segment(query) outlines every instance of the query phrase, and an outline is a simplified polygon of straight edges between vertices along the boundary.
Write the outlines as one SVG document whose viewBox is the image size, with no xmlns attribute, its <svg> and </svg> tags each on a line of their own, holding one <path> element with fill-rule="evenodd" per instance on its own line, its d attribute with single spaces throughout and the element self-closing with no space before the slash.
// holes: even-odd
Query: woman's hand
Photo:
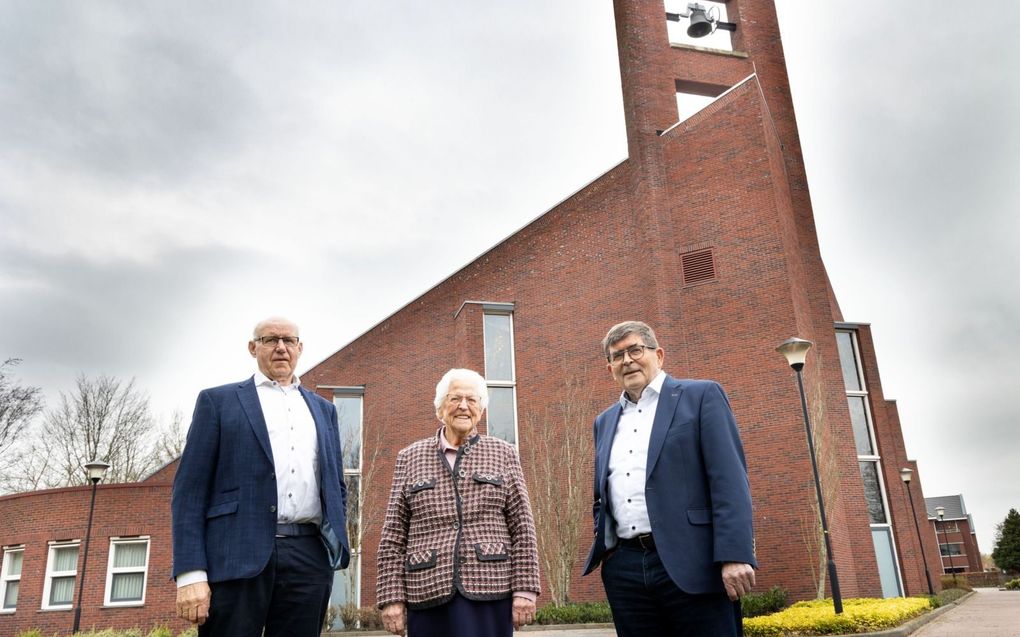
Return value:
<svg viewBox="0 0 1020 637">
<path fill-rule="evenodd" d="M 404 635 L 406 621 L 405 604 L 398 602 L 385 605 L 381 613 L 384 628 L 388 631 L 396 635 Z"/>
<path fill-rule="evenodd" d="M 512 615 L 514 628 L 518 629 L 525 625 L 532 623 L 535 618 L 536 606 L 534 602 L 519 596 L 514 596 L 512 602 Z"/>
</svg>

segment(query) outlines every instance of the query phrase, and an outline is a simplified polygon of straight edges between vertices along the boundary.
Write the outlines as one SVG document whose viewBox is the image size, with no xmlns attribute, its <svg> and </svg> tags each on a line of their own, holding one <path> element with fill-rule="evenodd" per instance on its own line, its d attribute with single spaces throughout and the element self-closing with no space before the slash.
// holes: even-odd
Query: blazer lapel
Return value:
<svg viewBox="0 0 1020 637">
<path fill-rule="evenodd" d="M 608 466 L 613 442 L 622 411 L 622 407 L 618 402 L 607 415 L 604 421 L 605 429 L 599 437 L 599 448 L 596 450 L 599 460 L 598 464 L 599 476 L 598 476 L 600 492 L 604 495 L 607 493 L 606 484 L 608 476 Z"/>
<path fill-rule="evenodd" d="M 330 426 L 329 420 L 311 399 L 312 393 L 302 386 L 298 386 L 313 419 L 316 429 L 317 444 L 319 459 L 319 470 L 321 475 L 323 465 L 323 461 L 327 454 L 329 447 L 328 427 Z"/>
<path fill-rule="evenodd" d="M 671 425 L 682 390 L 681 384 L 670 376 L 667 376 L 663 383 L 656 410 L 649 442 L 648 455 L 646 463 L 646 479 L 651 475 L 662 449 L 666 435 Z"/>
<path fill-rule="evenodd" d="M 267 457 L 275 466 L 267 427 L 258 397 L 253 378 L 249 378 L 238 386 L 238 397 L 252 427 L 255 436 Z"/>
</svg>

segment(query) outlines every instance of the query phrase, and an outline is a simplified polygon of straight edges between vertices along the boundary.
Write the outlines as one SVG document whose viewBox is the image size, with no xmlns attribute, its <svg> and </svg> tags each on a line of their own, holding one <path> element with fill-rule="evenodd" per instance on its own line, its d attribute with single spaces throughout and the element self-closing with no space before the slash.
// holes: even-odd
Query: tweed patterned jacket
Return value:
<svg viewBox="0 0 1020 637">
<path fill-rule="evenodd" d="M 380 609 L 390 603 L 403 602 L 412 610 L 437 606 L 451 599 L 456 591 L 470 600 L 508 599 L 514 591 L 540 592 L 536 535 L 527 490 L 516 449 L 505 441 L 489 436 L 475 435 L 460 447 L 452 471 L 444 455 L 437 435 L 416 442 L 399 452 L 378 552 L 377 604 Z"/>
</svg>

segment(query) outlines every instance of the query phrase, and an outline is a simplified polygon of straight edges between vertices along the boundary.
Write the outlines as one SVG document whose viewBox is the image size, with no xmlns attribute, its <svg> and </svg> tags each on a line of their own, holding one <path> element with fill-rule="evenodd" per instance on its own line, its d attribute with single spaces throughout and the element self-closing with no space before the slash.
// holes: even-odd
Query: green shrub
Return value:
<svg viewBox="0 0 1020 637">
<path fill-rule="evenodd" d="M 954 602 L 967 594 L 970 591 L 958 588 L 951 588 L 941 591 L 936 597 L 941 601 L 940 605 L 945 605 Z"/>
<path fill-rule="evenodd" d="M 587 603 L 566 604 L 562 606 L 547 605 L 537 610 L 535 623 L 540 625 L 561 624 L 606 623 L 612 622 L 612 617 L 608 602 L 593 602 Z"/>
<path fill-rule="evenodd" d="M 974 589 L 969 585 L 966 577 L 959 574 L 954 575 L 952 574 L 943 574 L 941 577 L 942 590 L 957 588 L 966 591 L 970 591 Z"/>
<path fill-rule="evenodd" d="M 173 633 L 169 626 L 165 624 L 153 627 L 148 633 L 146 637 L 173 637 Z"/>
<path fill-rule="evenodd" d="M 192 626 L 178 634 L 178 637 L 197 637 L 197 627 Z"/>
<path fill-rule="evenodd" d="M 747 618 L 759 616 L 777 612 L 786 607 L 788 594 L 786 590 L 778 586 L 773 586 L 767 591 L 760 593 L 750 593 L 741 597 L 741 608 L 743 617 Z"/>
<path fill-rule="evenodd" d="M 1007 590 L 1020 590 L 1020 577 L 1012 580 L 1005 582 L 1004 587 Z"/>
<path fill-rule="evenodd" d="M 29 629 L 24 631 L 23 631 L 16 634 L 16 637 L 44 637 L 43 633 L 38 629 Z"/>
</svg>

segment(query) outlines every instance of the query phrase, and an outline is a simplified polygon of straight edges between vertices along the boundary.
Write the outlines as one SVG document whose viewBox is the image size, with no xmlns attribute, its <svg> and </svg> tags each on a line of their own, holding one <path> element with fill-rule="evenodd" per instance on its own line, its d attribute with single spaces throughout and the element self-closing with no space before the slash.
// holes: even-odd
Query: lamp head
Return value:
<svg viewBox="0 0 1020 637">
<path fill-rule="evenodd" d="M 911 480 L 913 471 L 909 468 L 902 468 L 900 471 L 900 476 L 903 482 L 909 484 Z"/>
<path fill-rule="evenodd" d="M 943 521 L 945 512 L 945 508 L 941 506 L 936 506 L 935 509 L 936 515 L 939 521 Z"/>
<path fill-rule="evenodd" d="M 812 341 L 795 337 L 791 337 L 779 345 L 775 350 L 779 352 L 787 359 L 789 365 L 796 371 L 801 371 L 805 363 L 807 353 L 813 345 Z"/>
<path fill-rule="evenodd" d="M 85 465 L 86 474 L 88 478 L 93 484 L 97 484 L 104 479 L 106 473 L 110 465 L 104 462 L 97 460 L 93 460 Z"/>
</svg>

